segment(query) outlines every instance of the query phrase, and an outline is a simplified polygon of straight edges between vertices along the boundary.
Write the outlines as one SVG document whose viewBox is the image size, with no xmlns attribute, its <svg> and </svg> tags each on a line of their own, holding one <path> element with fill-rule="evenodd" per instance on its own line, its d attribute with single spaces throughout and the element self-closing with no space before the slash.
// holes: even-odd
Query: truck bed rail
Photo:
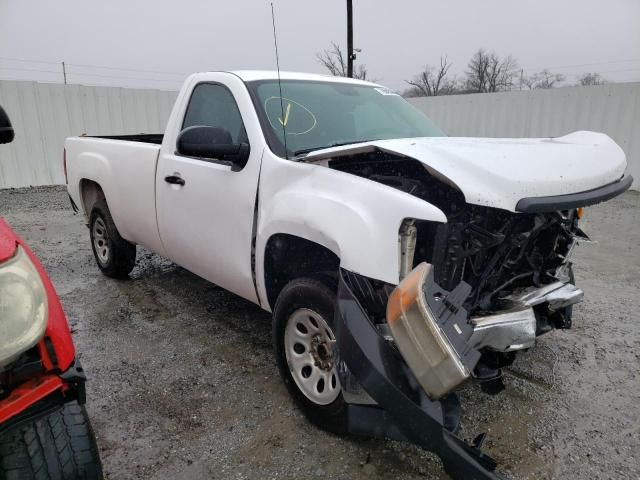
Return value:
<svg viewBox="0 0 640 480">
<path fill-rule="evenodd" d="M 115 140 L 128 141 L 156 144 L 161 145 L 163 140 L 164 134 L 136 134 L 132 135 L 123 135 L 101 136 L 85 136 L 85 138 L 94 138 Z"/>
</svg>

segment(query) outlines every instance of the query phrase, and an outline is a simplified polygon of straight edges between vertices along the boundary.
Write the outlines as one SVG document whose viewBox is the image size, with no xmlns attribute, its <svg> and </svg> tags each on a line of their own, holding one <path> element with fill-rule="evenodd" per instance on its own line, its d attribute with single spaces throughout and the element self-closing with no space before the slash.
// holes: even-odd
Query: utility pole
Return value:
<svg viewBox="0 0 640 480">
<path fill-rule="evenodd" d="M 523 82 L 523 69 L 521 69 L 520 76 L 520 88 L 518 89 L 522 90 Z"/>
<path fill-rule="evenodd" d="M 353 77 L 353 62 L 354 58 L 353 45 L 353 19 L 352 0 L 347 0 L 347 76 L 351 78 Z"/>
<path fill-rule="evenodd" d="M 67 85 L 67 78 L 65 62 L 63 60 L 62 62 L 62 67 L 64 82 L 65 85 Z"/>
</svg>

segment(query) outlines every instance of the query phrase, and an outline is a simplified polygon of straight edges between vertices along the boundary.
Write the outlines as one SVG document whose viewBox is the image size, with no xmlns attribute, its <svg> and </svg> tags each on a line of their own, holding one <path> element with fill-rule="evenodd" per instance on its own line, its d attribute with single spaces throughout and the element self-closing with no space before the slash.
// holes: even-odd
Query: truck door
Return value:
<svg viewBox="0 0 640 480">
<path fill-rule="evenodd" d="M 208 280 L 253 302 L 258 303 L 252 272 L 252 238 L 258 179 L 264 143 L 257 117 L 244 83 L 234 75 L 226 73 L 197 75 L 191 78 L 191 84 L 185 86 L 174 108 L 160 154 L 156 177 L 156 204 L 159 233 L 168 256 L 175 263 Z M 176 140 L 180 131 L 188 127 L 197 125 L 223 128 L 229 132 L 234 143 L 247 142 L 250 146 L 250 155 L 246 164 L 240 171 L 229 161 L 182 156 L 176 152 Z"/>
</svg>

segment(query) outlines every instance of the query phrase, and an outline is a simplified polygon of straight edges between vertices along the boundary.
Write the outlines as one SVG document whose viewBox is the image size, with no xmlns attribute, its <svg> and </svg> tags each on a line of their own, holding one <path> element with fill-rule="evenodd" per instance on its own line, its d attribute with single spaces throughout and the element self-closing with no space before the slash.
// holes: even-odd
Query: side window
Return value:
<svg viewBox="0 0 640 480">
<path fill-rule="evenodd" d="M 182 128 L 199 125 L 223 128 L 227 130 L 231 135 L 234 144 L 248 142 L 247 137 L 239 110 L 231 92 L 225 87 L 221 85 L 204 83 L 196 86 L 193 91 L 186 111 Z"/>
</svg>

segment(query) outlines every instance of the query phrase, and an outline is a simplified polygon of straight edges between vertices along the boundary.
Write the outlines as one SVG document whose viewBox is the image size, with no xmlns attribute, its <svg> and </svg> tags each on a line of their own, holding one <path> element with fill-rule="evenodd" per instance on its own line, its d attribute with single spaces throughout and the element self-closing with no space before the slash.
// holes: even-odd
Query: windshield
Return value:
<svg viewBox="0 0 640 480">
<path fill-rule="evenodd" d="M 281 157 L 298 157 L 315 150 L 340 145 L 383 139 L 444 136 L 443 132 L 428 118 L 399 95 L 386 88 L 324 81 L 303 81 L 287 80 L 281 82 L 282 100 L 277 80 L 254 81 L 247 84 L 271 150 Z M 283 140 L 286 131 L 286 156 Z"/>
</svg>

